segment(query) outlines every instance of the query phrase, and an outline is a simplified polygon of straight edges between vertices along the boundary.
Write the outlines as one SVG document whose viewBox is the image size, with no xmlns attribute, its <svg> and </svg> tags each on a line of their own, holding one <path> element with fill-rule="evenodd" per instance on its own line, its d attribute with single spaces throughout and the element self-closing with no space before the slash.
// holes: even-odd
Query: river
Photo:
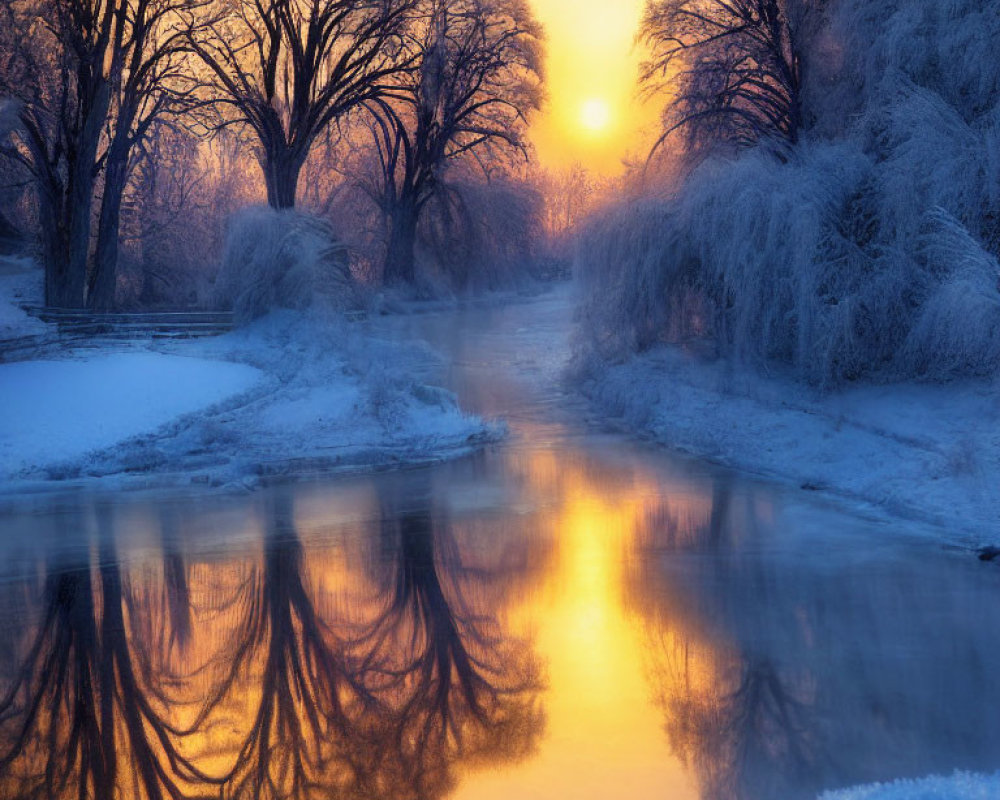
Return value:
<svg viewBox="0 0 1000 800">
<path fill-rule="evenodd" d="M 1000 769 L 1000 635 L 1000 571 L 892 521 L 863 517 L 810 494 L 762 482 L 631 440 L 588 419 L 587 409 L 559 380 L 571 345 L 571 303 L 560 293 L 530 301 L 370 322 L 389 336 L 426 339 L 446 360 L 438 375 L 471 411 L 508 420 L 506 441 L 469 458 L 425 468 L 275 485 L 244 495 L 157 493 L 38 495 L 9 504 L 0 515 L 0 690 L 0 797 L 499 798 L 811 798 L 824 789 L 926 773 Z"/>
</svg>

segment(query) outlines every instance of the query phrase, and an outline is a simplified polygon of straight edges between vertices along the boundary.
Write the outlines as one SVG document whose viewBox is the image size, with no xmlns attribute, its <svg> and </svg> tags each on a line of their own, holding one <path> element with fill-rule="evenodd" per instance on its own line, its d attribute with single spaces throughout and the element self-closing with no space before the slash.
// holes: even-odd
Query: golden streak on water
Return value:
<svg viewBox="0 0 1000 800">
<path fill-rule="evenodd" d="M 520 599 L 510 613 L 512 625 L 523 632 L 533 627 L 538 655 L 548 666 L 548 688 L 544 700 L 547 723 L 545 736 L 536 755 L 517 768 L 479 772 L 468 776 L 454 796 L 463 800 L 505 800 L 509 798 L 574 798 L 643 797 L 698 798 L 698 789 L 689 771 L 671 754 L 664 730 L 664 719 L 644 670 L 645 631 L 642 622 L 627 606 L 626 563 L 656 487 L 640 481 L 612 493 L 569 452 L 534 451 L 523 470 L 541 495 L 556 491 L 561 500 L 551 520 L 554 557 L 538 590 Z M 704 514 L 707 506 L 690 497 L 693 512 Z M 540 486 L 557 480 L 559 487 Z"/>
</svg>

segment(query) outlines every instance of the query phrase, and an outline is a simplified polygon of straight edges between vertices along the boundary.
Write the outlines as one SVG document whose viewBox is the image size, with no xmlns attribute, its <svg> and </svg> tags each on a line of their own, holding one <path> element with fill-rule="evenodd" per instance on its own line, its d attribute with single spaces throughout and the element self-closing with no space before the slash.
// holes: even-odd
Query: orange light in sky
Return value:
<svg viewBox="0 0 1000 800">
<path fill-rule="evenodd" d="M 650 127 L 659 118 L 656 103 L 639 103 L 636 83 L 641 53 L 635 42 L 645 0 L 532 0 L 536 15 L 546 30 L 546 78 L 548 101 L 532 126 L 532 136 L 541 166 L 560 170 L 579 163 L 596 173 L 613 174 L 621 171 L 623 158 L 632 154 L 645 155 Z"/>
</svg>

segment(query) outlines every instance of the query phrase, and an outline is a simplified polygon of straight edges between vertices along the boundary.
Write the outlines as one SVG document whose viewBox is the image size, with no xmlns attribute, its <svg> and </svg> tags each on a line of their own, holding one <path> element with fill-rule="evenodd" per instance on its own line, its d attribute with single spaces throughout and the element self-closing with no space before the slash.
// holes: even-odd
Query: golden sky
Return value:
<svg viewBox="0 0 1000 800">
<path fill-rule="evenodd" d="M 566 168 L 579 163 L 596 172 L 611 174 L 621 171 L 621 159 L 628 155 L 645 156 L 651 127 L 659 120 L 656 104 L 640 104 L 637 96 L 636 79 L 640 54 L 634 42 L 645 0 L 532 0 L 537 17 L 546 29 L 546 70 L 548 102 L 532 124 L 532 137 L 542 166 L 555 169 Z"/>
</svg>

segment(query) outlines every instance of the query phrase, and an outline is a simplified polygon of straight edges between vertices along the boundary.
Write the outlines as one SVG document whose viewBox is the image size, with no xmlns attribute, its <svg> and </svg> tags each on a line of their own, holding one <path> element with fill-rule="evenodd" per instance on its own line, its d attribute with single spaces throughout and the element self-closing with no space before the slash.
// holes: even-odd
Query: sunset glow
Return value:
<svg viewBox="0 0 1000 800">
<path fill-rule="evenodd" d="M 647 144 L 651 127 L 658 119 L 656 104 L 639 102 L 636 91 L 636 77 L 641 56 L 635 40 L 643 8 L 643 0 L 617 0 L 613 3 L 594 0 L 532 0 L 538 18 L 545 28 L 547 57 L 546 71 L 547 103 L 534 121 L 532 135 L 540 164 L 546 168 L 560 169 L 584 162 L 591 171 L 607 174 L 619 173 L 622 168 L 622 159 L 643 151 Z"/>
</svg>

